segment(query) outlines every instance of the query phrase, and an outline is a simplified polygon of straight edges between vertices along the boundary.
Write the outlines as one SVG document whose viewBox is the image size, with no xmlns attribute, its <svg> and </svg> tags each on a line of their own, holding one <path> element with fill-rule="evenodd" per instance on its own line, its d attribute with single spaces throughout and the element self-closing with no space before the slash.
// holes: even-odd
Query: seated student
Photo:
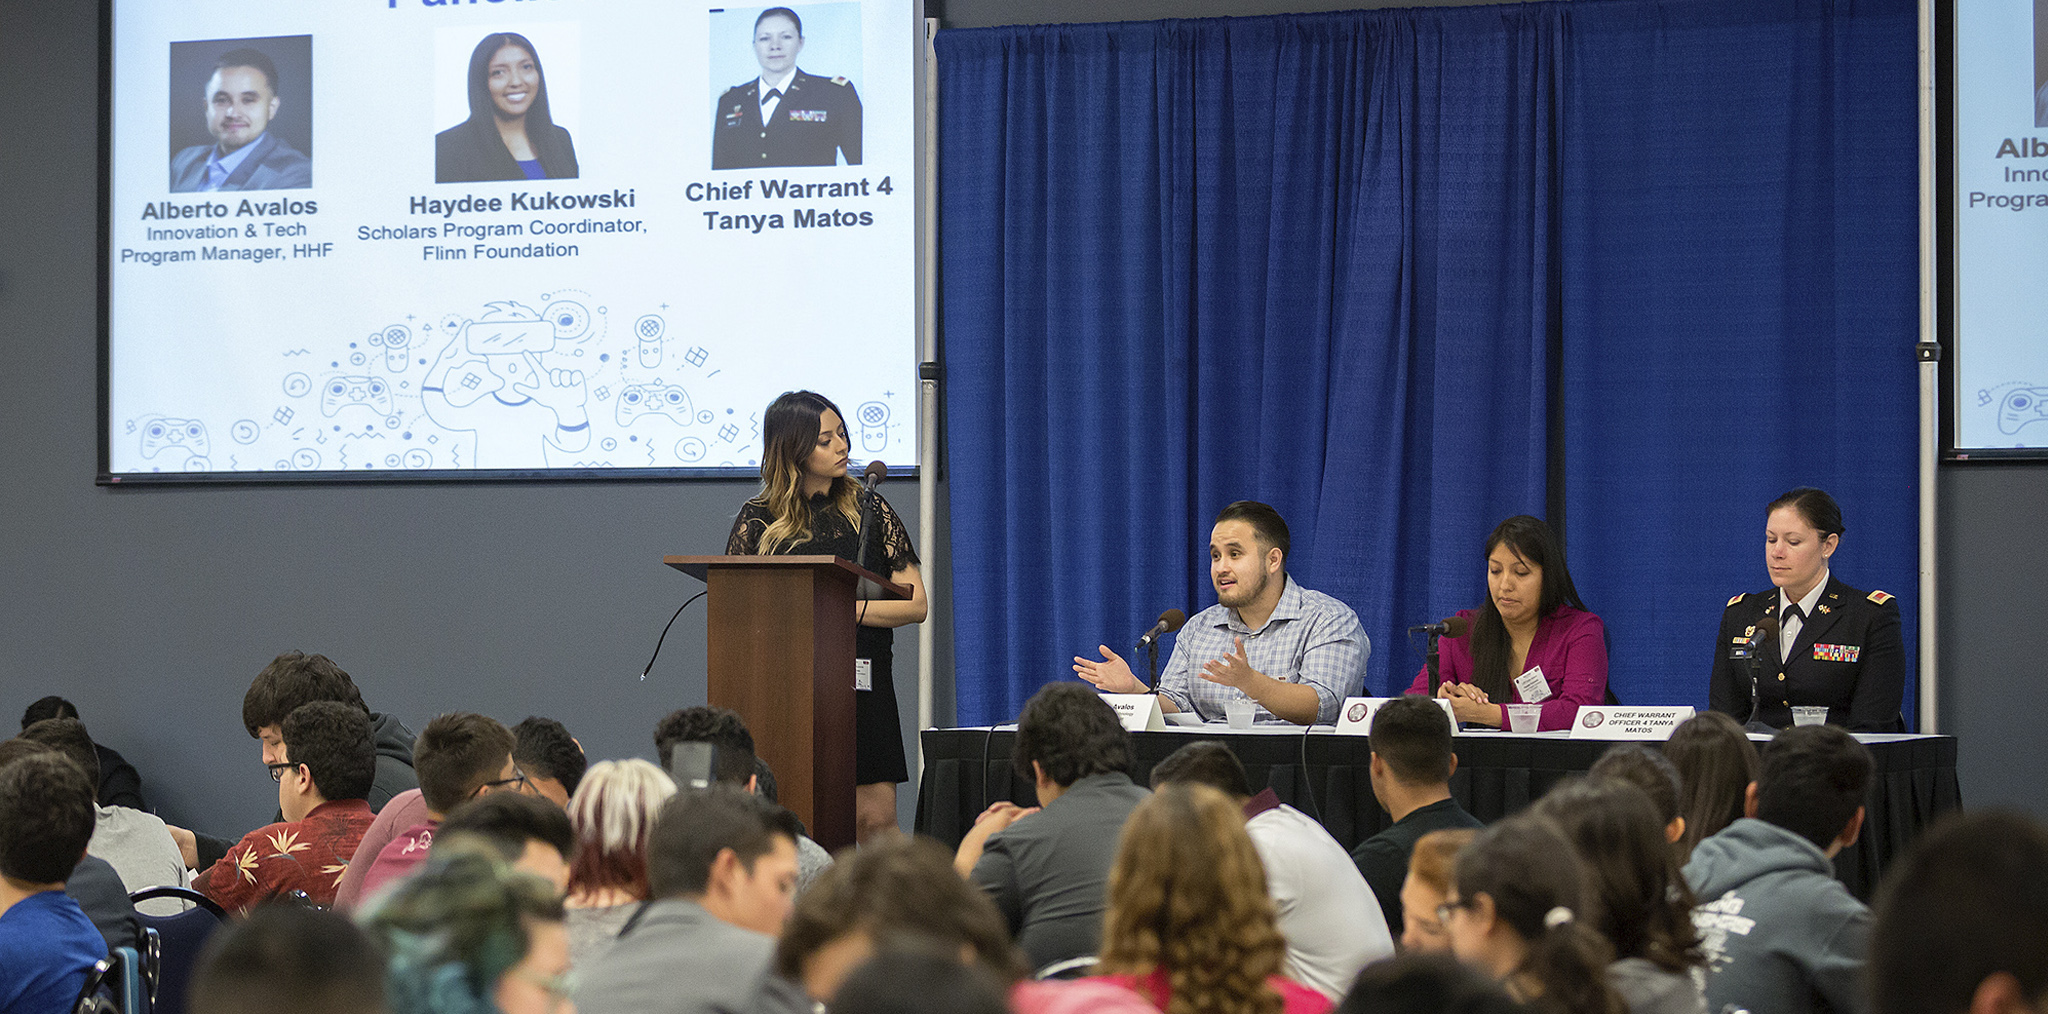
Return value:
<svg viewBox="0 0 2048 1014">
<path fill-rule="evenodd" d="M 1765 747 L 1759 779 L 1746 791 L 1746 817 L 1698 844 L 1683 871 L 1699 902 L 1692 916 L 1704 939 L 1708 973 L 1704 991 L 1710 1012 L 1731 1006 L 1758 1014 L 1814 1010 L 1823 1001 L 1835 1011 L 1851 1014 L 1869 1009 L 1862 982 L 1870 919 L 1868 911 L 1834 876 L 1831 859 L 1858 839 L 1865 815 L 1864 804 L 1874 766 L 1870 751 L 1838 726 L 1805 726 L 1783 730 Z"/>
<path fill-rule="evenodd" d="M 386 985 L 390 1014 L 526 1014 L 530 1012 L 574 1012 L 569 1003 L 567 943 L 559 897 L 548 883 L 477 852 L 462 851 L 435 857 L 370 904 L 360 920 L 389 957 Z"/>
<path fill-rule="evenodd" d="M 1444 954 L 1407 955 L 1365 968 L 1336 1009 L 1336 1014 L 1521 1014 L 1522 1008 L 1493 981 Z"/>
<path fill-rule="evenodd" d="M 632 915 L 649 897 L 647 849 L 656 813 L 677 790 L 669 776 L 645 760 L 634 758 L 622 761 L 599 761 L 582 777 L 567 813 L 576 838 L 565 899 L 572 966 L 582 968 L 608 949 Z"/>
<path fill-rule="evenodd" d="M 487 850 L 514 869 L 534 875 L 554 885 L 558 893 L 566 889 L 575 840 L 568 815 L 548 800 L 515 792 L 499 792 L 473 798 L 450 812 L 439 828 L 430 852 L 463 844 Z"/>
<path fill-rule="evenodd" d="M 1665 840 L 1676 849 L 1686 830 L 1686 820 L 1680 811 L 1681 779 L 1676 766 L 1660 752 L 1637 743 L 1623 743 L 1610 748 L 1588 769 L 1586 777 L 1589 781 L 1618 781 L 1633 785 L 1651 802 L 1661 824 Z M 1677 863 L 1682 866 L 1686 854 L 1678 854 Z"/>
<path fill-rule="evenodd" d="M 1011 1014 L 1003 984 L 985 969 L 932 949 L 906 946 L 876 954 L 851 971 L 826 1009 L 829 1014 Z"/>
<path fill-rule="evenodd" d="M 1626 1014 L 1623 1000 L 1608 984 L 1605 972 L 1613 949 L 1589 923 L 1598 906 L 1587 887 L 1587 871 L 1569 841 L 1546 819 L 1525 814 L 1503 820 L 1479 832 L 1457 856 L 1451 893 L 1439 911 L 1456 956 L 1466 964 L 1493 977 L 1535 1014 Z"/>
<path fill-rule="evenodd" d="M 1873 1014 L 2012 1014 L 2048 1011 L 2048 881 L 2048 830 L 2035 820 L 2014 812 L 1988 811 L 1948 817 L 1926 832 L 1886 875 L 1874 903 L 1869 963 Z"/>
<path fill-rule="evenodd" d="M 80 858 L 65 881 L 64 891 L 82 910 L 104 939 L 107 954 L 122 946 L 133 947 L 141 954 L 147 949 L 142 925 L 120 877 L 106 861 L 89 854 Z M 0 743 L 0 767 L 25 757 L 42 754 L 63 756 L 62 752 L 49 744 L 17 737 Z"/>
<path fill-rule="evenodd" d="M 683 743 L 700 742 L 713 744 L 717 762 L 712 774 L 718 783 L 733 786 L 775 802 L 772 770 L 764 783 L 760 772 L 768 770 L 763 759 L 756 756 L 754 739 L 739 715 L 728 708 L 697 706 L 677 710 L 664 717 L 655 729 L 655 740 L 662 771 L 673 775 L 674 748 Z M 798 837 L 799 870 L 798 893 L 802 893 L 832 861 L 830 853 L 804 833 Z"/>
<path fill-rule="evenodd" d="M 105 806 L 123 806 L 149 813 L 143 794 L 139 773 L 119 752 L 94 740 L 94 747 L 100 772 L 96 802 Z M 25 730 L 36 722 L 52 718 L 66 718 L 77 719 L 81 717 L 74 704 L 62 697 L 51 695 L 39 699 L 28 706 L 23 713 L 21 728 Z"/>
<path fill-rule="evenodd" d="M 102 806 L 95 802 L 96 823 L 89 853 L 110 863 L 129 894 L 157 886 L 184 887 L 187 878 L 181 854 L 164 821 L 154 815 L 131 808 Z M 97 752 L 83 725 L 77 719 L 63 718 L 38 721 L 23 731 L 20 738 L 49 744 L 65 754 L 96 786 L 100 781 Z M 182 910 L 174 903 L 159 903 L 168 906 L 150 914 L 167 915 Z"/>
<path fill-rule="evenodd" d="M 1374 795 L 1394 823 L 1353 849 L 1351 857 L 1377 899 L 1392 935 L 1405 933 L 1403 887 L 1408 872 L 1410 855 L 1418 839 L 1433 831 L 1478 827 L 1482 824 L 1463 809 L 1450 795 L 1449 781 L 1457 766 L 1451 724 L 1437 704 L 1425 697 L 1406 697 L 1387 702 L 1374 714 L 1369 733 L 1369 776 Z"/>
<path fill-rule="evenodd" d="M 385 884 L 412 871 L 425 860 L 437 828 L 447 813 L 467 800 L 490 792 L 523 789 L 526 782 L 510 756 L 515 742 L 510 732 L 493 718 L 473 713 L 448 713 L 430 720 L 420 735 L 413 753 L 425 810 L 423 821 L 396 836 L 377 853 L 364 875 L 359 897 L 367 899 Z"/>
<path fill-rule="evenodd" d="M 31 749 L 0 766 L 0 957 L 0 1014 L 58 1014 L 70 1010 L 91 967 L 108 953 L 103 938 L 75 901 L 65 894 L 65 880 L 85 852 L 95 824 L 93 801 L 95 785 L 71 760 L 53 751 Z"/>
<path fill-rule="evenodd" d="M 1681 863 L 1685 862 L 1699 842 L 1744 817 L 1749 786 L 1757 780 L 1760 764 L 1759 753 L 1742 726 L 1729 716 L 1708 710 L 1677 726 L 1662 750 L 1680 775 L 1679 810 L 1685 822 L 1684 833 L 1677 842 Z"/>
<path fill-rule="evenodd" d="M 514 759 L 536 793 L 559 808 L 565 808 L 587 768 L 587 759 L 580 745 L 558 720 L 530 715 L 511 729 L 515 738 Z"/>
<path fill-rule="evenodd" d="M 401 834 L 429 821 L 428 809 L 420 789 L 414 788 L 398 794 L 380 810 L 359 844 L 337 888 L 334 907 L 338 911 L 353 911 L 360 907 L 363 897 L 363 883 L 376 857 L 390 842 Z"/>
<path fill-rule="evenodd" d="M 1451 954 L 1451 943 L 1439 913 L 1450 892 L 1457 853 L 1477 835 L 1477 828 L 1460 828 L 1430 832 L 1417 840 L 1411 854 L 1409 868 L 1399 894 L 1405 928 L 1399 943 L 1405 952 L 1428 954 Z"/>
<path fill-rule="evenodd" d="M 742 1010 L 757 992 L 795 897 L 797 820 L 787 810 L 731 787 L 717 786 L 709 790 L 682 792 L 664 804 L 652 831 L 647 858 L 651 902 L 625 927 L 612 947 L 579 973 L 574 999 L 582 1014 L 694 1014 Z"/>
<path fill-rule="evenodd" d="M 1222 792 L 1243 809 L 1247 831 L 1264 867 L 1267 891 L 1274 904 L 1279 929 L 1288 942 L 1286 975 L 1335 999 L 1341 997 L 1361 968 L 1394 955 L 1394 944 L 1373 892 L 1340 844 L 1316 821 L 1280 801 L 1270 787 L 1253 796 L 1242 764 L 1227 746 L 1213 740 L 1182 746 L 1154 767 L 1151 779 L 1155 791 L 1167 784 L 1203 784 Z"/>
<path fill-rule="evenodd" d="M 284 820 L 250 832 L 219 861 L 194 878 L 193 886 L 229 911 L 244 912 L 260 902 L 302 890 L 311 904 L 329 906 L 341 875 L 373 818 L 365 799 L 374 773 L 375 752 L 370 721 L 361 710 L 337 702 L 321 701 L 303 705 L 289 714 L 281 724 L 280 760 L 270 766 Z"/>
<path fill-rule="evenodd" d="M 344 916 L 291 903 L 258 906 L 244 919 L 234 921 L 210 936 L 196 964 L 189 991 L 189 1008 L 204 1014 L 275 1014 L 286 1007 L 294 1014 L 385 1014 L 384 958 L 366 932 Z"/>
<path fill-rule="evenodd" d="M 1022 709 L 1011 762 L 1018 775 L 1035 783 L 1039 806 L 1029 809 L 1001 801 L 988 808 L 964 837 L 956 853 L 955 867 L 994 899 L 1035 969 L 1097 952 L 1108 876 L 1124 820 L 1148 794 L 1127 775 L 1134 762 L 1130 737 L 1117 716 L 1095 691 L 1079 683 L 1052 683 L 1040 689 Z"/>
<path fill-rule="evenodd" d="M 1240 809 L 1220 792 L 1200 784 L 1168 784 L 1138 805 L 1124 828 L 1111 875 L 1097 978 L 1135 990 L 1168 1014 L 1281 1009 L 1286 1014 L 1320 1014 L 1333 1006 L 1324 994 L 1282 976 L 1287 950 L 1267 898 L 1261 861 L 1244 828 Z"/>
</svg>

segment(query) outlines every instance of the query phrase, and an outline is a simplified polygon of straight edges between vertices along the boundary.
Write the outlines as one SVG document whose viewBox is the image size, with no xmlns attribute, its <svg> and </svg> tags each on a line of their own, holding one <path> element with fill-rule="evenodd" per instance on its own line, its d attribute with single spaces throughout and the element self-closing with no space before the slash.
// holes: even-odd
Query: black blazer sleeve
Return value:
<svg viewBox="0 0 2048 1014">
<path fill-rule="evenodd" d="M 1867 625 L 1863 640 L 1862 669 L 1852 695 L 1846 726 L 1852 732 L 1902 732 L 1902 707 L 1904 678 L 1904 662 L 1901 614 L 1898 599 L 1889 598 L 1881 605 L 1866 599 L 1859 600 Z"/>
</svg>

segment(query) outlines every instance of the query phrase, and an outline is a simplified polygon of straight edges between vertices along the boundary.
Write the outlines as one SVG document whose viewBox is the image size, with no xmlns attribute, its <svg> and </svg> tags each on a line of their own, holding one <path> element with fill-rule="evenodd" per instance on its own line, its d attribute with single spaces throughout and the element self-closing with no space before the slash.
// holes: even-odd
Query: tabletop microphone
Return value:
<svg viewBox="0 0 2048 1014">
<path fill-rule="evenodd" d="M 1177 609 L 1169 609 L 1160 615 L 1158 621 L 1137 641 L 1137 647 L 1141 649 L 1154 645 L 1160 636 L 1177 631 L 1185 624 L 1187 617 L 1183 610 Z"/>
<path fill-rule="evenodd" d="M 863 492 L 871 492 L 887 475 L 888 467 L 880 458 L 869 462 L 864 471 L 862 485 Z"/>
<path fill-rule="evenodd" d="M 1770 651 L 1782 653 L 1777 641 L 1781 633 L 1780 621 L 1774 616 L 1765 615 L 1758 620 L 1755 631 L 1751 638 L 1749 660 L 1752 707 L 1746 727 L 1759 727 L 1761 706 L 1760 691 L 1760 670 L 1764 663 L 1763 653 L 1767 646 Z"/>
<path fill-rule="evenodd" d="M 1410 633 L 1419 632 L 1454 638 L 1465 636 L 1469 628 L 1469 618 L 1452 615 L 1437 623 L 1408 628 Z"/>
</svg>

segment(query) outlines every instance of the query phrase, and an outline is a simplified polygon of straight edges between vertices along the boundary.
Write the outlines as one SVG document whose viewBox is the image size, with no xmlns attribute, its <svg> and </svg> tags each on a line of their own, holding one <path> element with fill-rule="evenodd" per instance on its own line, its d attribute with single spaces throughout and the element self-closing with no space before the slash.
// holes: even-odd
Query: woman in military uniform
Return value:
<svg viewBox="0 0 2048 1014">
<path fill-rule="evenodd" d="M 1904 671 L 1900 611 L 1896 598 L 1885 591 L 1862 592 L 1833 576 L 1829 565 L 1844 530 L 1840 508 L 1825 491 L 1803 487 L 1788 492 L 1768 505 L 1765 560 L 1774 586 L 1762 592 L 1739 594 L 1728 600 L 1719 634 L 1709 697 L 1711 709 L 1774 728 L 1791 726 L 1793 706 L 1827 706 L 1829 723 L 1860 732 L 1903 732 L 1902 705 Z M 1756 700 L 1752 700 L 1752 664 L 1745 647 L 1754 652 Z M 1774 622 L 1780 634 L 1769 636 Z"/>
<path fill-rule="evenodd" d="M 769 167 L 837 165 L 842 152 L 848 166 L 862 163 L 863 109 L 855 88 L 845 77 L 821 77 L 795 67 L 804 43 L 801 19 L 793 10 L 779 7 L 766 10 L 756 20 L 754 46 L 762 71 L 760 77 L 730 88 L 720 97 L 714 125 L 713 166 L 715 170 Z"/>
</svg>

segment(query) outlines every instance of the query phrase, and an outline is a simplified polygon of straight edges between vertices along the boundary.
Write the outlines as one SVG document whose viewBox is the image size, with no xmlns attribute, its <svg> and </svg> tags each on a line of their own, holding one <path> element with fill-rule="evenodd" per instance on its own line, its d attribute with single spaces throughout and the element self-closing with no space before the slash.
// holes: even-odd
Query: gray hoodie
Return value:
<svg viewBox="0 0 2048 1014">
<path fill-rule="evenodd" d="M 395 717 L 387 714 L 371 713 L 372 733 L 377 753 L 373 786 L 367 800 L 373 811 L 380 810 L 393 796 L 419 786 L 412 762 L 414 733 Z"/>
<path fill-rule="evenodd" d="M 1700 902 L 1692 914 L 1708 956 L 1707 1009 L 1715 1014 L 1736 1010 L 1757 1014 L 1794 1014 L 1830 1008 L 1843 1014 L 1860 1014 L 1868 1009 L 1859 982 L 1871 923 L 1867 908 L 1835 880 L 1831 863 L 1821 850 L 1799 835 L 1763 821 L 1745 817 L 1698 844 L 1683 872 Z"/>
</svg>

